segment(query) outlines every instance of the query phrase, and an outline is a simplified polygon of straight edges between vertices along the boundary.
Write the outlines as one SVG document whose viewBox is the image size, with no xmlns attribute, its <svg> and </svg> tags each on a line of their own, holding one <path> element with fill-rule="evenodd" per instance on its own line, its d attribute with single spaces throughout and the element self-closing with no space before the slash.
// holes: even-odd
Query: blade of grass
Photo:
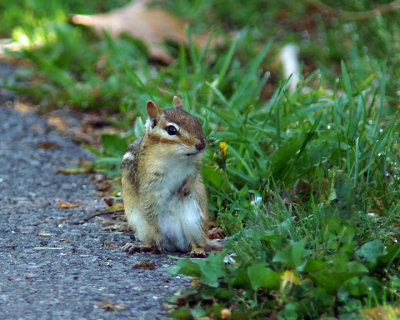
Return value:
<svg viewBox="0 0 400 320">
<path fill-rule="evenodd" d="M 189 25 L 187 29 L 186 28 L 186 33 L 188 41 L 188 45 L 191 59 L 194 66 L 195 66 L 195 70 L 196 74 L 198 74 L 200 70 L 200 63 L 197 56 L 197 52 L 193 42 L 192 39 L 191 27 Z"/>
<path fill-rule="evenodd" d="M 114 54 L 111 58 L 111 61 L 113 61 L 114 66 L 116 69 L 120 69 L 121 65 L 123 66 L 122 70 L 129 78 L 133 80 L 132 83 L 133 85 L 138 86 L 139 89 L 145 92 L 149 95 L 150 99 L 155 100 L 149 87 L 150 86 L 146 86 L 140 78 L 132 69 L 128 64 L 128 63 L 121 58 L 119 52 L 115 46 L 114 41 L 107 32 L 103 31 L 103 34 L 106 40 L 107 44 Z"/>
<path fill-rule="evenodd" d="M 362 112 L 365 108 L 365 103 L 364 99 L 362 95 L 360 95 L 359 98 L 357 109 L 351 124 L 349 118 L 349 131 L 348 135 L 351 140 L 352 140 L 358 128 L 359 123 L 361 119 L 361 116 Z"/>
<path fill-rule="evenodd" d="M 253 171 L 249 166 L 242 156 L 237 152 L 235 148 L 228 144 L 228 149 L 231 154 L 241 163 L 249 175 L 251 179 L 253 182 L 254 184 L 255 175 Z"/>
<path fill-rule="evenodd" d="M 386 87 L 386 64 L 385 64 L 381 73 L 380 90 L 380 99 L 379 108 L 376 120 L 375 121 L 375 127 L 373 133 L 374 137 L 377 137 L 378 127 L 380 123 L 381 116 L 385 99 Z"/>
<path fill-rule="evenodd" d="M 37 54 L 32 51 L 24 50 L 23 54 L 37 65 L 37 67 L 56 83 L 61 86 L 64 86 L 69 88 L 74 85 L 75 81 L 68 73 L 68 72 L 58 67 L 53 63 L 45 59 L 41 56 Z"/>
<path fill-rule="evenodd" d="M 355 188 L 357 185 L 358 178 L 359 164 L 359 139 L 358 137 L 356 138 L 355 151 L 354 170 L 354 176 L 353 187 Z"/>
<path fill-rule="evenodd" d="M 352 89 L 351 87 L 349 75 L 345 64 L 343 60 L 341 62 L 342 79 L 343 77 L 344 88 L 346 92 L 348 105 L 349 107 L 347 127 L 346 133 L 347 131 L 347 137 L 350 138 L 350 127 L 352 123 L 353 111 L 354 106 Z"/>
<path fill-rule="evenodd" d="M 230 105 L 234 105 L 237 104 L 237 100 L 244 97 L 248 98 L 248 97 L 252 96 L 252 92 L 248 88 L 250 82 L 256 73 L 259 66 L 264 59 L 272 44 L 272 39 L 264 47 L 261 51 L 254 59 L 246 72 L 246 76 L 241 79 L 239 87 L 235 91 L 230 100 Z M 262 79 L 265 83 L 266 79 Z"/>
<path fill-rule="evenodd" d="M 236 38 L 232 43 L 226 56 L 224 60 L 221 68 L 218 74 L 216 81 L 216 86 L 218 86 L 224 78 L 225 75 L 231 63 L 233 56 L 236 51 L 238 47 L 238 44 L 241 42 L 245 35 L 247 31 L 247 29 L 243 29 L 240 33 L 239 37 Z"/>
</svg>

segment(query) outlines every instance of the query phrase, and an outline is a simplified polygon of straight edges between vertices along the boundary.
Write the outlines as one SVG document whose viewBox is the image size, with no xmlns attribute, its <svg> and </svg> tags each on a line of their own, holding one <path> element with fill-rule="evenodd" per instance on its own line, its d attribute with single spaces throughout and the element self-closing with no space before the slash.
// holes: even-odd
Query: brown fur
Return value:
<svg viewBox="0 0 400 320">
<path fill-rule="evenodd" d="M 134 142 L 129 148 L 121 165 L 122 183 L 122 190 L 126 215 L 129 221 L 135 221 L 136 225 L 140 225 L 141 229 L 135 231 L 143 243 L 147 246 L 151 246 L 164 251 L 164 242 L 169 240 L 164 238 L 158 224 L 160 205 L 157 201 L 157 192 L 165 192 L 164 184 L 174 186 L 172 179 L 182 180 L 175 188 L 168 191 L 171 197 L 176 197 L 174 201 L 180 201 L 189 197 L 197 203 L 203 213 L 200 226 L 201 233 L 186 239 L 192 249 L 199 247 L 206 248 L 210 247 L 210 241 L 205 233 L 208 228 L 207 196 L 204 185 L 200 174 L 201 160 L 200 154 L 203 150 L 205 145 L 205 138 L 199 121 L 188 113 L 183 110 L 182 102 L 178 99 L 174 98 L 176 108 L 163 110 L 153 102 L 149 101 L 146 106 L 149 117 L 145 136 Z M 180 172 L 187 172 L 187 176 L 175 176 L 168 164 L 169 159 L 177 159 L 170 165 Z M 178 133 L 170 136 L 165 130 L 171 123 L 177 125 Z M 196 227 L 188 225 L 188 227 L 197 231 Z M 181 161 L 181 166 L 175 161 Z"/>
</svg>

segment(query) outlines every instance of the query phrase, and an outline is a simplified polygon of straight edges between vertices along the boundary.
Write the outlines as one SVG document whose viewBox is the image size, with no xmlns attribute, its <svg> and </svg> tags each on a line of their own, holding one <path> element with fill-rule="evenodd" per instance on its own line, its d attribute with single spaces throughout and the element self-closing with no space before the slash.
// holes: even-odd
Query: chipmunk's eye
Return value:
<svg viewBox="0 0 400 320">
<path fill-rule="evenodd" d="M 171 125 L 167 127 L 165 128 L 167 129 L 165 129 L 169 135 L 176 135 L 178 132 L 176 127 Z"/>
</svg>

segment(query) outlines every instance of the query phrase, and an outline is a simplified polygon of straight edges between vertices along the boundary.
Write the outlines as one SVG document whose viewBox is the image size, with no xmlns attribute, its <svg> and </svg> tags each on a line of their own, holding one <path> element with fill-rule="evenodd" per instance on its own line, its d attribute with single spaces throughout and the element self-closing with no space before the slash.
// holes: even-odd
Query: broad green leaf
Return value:
<svg viewBox="0 0 400 320">
<path fill-rule="evenodd" d="M 197 260 L 192 260 L 192 263 L 198 266 L 200 272 L 199 276 L 199 280 L 205 284 L 214 287 L 218 287 L 219 284 L 218 279 L 225 276 L 225 265 L 223 261 L 223 254 L 216 255 L 212 253 L 212 254 L 205 259 Z"/>
<path fill-rule="evenodd" d="M 283 263 L 285 267 L 290 268 L 296 268 L 297 271 L 303 271 L 307 261 L 304 261 L 304 258 L 308 256 L 312 253 L 312 250 L 305 249 L 306 242 L 305 238 L 297 242 L 292 241 L 287 247 L 279 251 L 277 251 L 273 259 L 274 262 L 278 262 Z"/>
<path fill-rule="evenodd" d="M 203 178 L 207 181 L 210 182 L 217 188 L 221 191 L 226 191 L 228 184 L 225 177 L 224 176 L 225 173 L 212 167 L 207 166 L 203 166 L 202 171 Z"/>
<path fill-rule="evenodd" d="M 227 300 L 234 296 L 234 291 L 232 290 L 221 288 L 219 288 L 216 295 L 219 298 L 223 300 Z"/>
<path fill-rule="evenodd" d="M 243 268 L 241 268 L 237 270 L 234 278 L 232 279 L 227 279 L 233 286 L 240 287 L 246 287 L 244 286 L 248 285 L 248 279 L 246 274 L 246 270 Z"/>
<path fill-rule="evenodd" d="M 377 261 L 378 257 L 384 255 L 385 252 L 383 242 L 377 239 L 366 243 L 359 249 L 356 253 L 358 256 L 364 258 L 366 261 L 375 263 Z"/>
<path fill-rule="evenodd" d="M 123 139 L 120 135 L 112 134 L 103 134 L 101 137 L 102 142 L 104 150 L 105 153 L 109 155 L 121 157 L 122 159 L 122 156 L 126 151 L 129 145 L 127 141 Z"/>
<path fill-rule="evenodd" d="M 300 149 L 305 138 L 305 134 L 300 134 L 293 137 L 283 144 L 272 154 L 270 158 L 271 164 L 271 170 L 275 176 L 279 177 L 284 174 L 289 166 L 290 161 L 296 158 L 296 154 Z"/>
<path fill-rule="evenodd" d="M 140 116 L 136 118 L 134 126 L 134 133 L 136 138 L 138 138 L 144 135 L 145 131 L 145 126 L 141 116 L 140 118 Z"/>
<path fill-rule="evenodd" d="M 331 305 L 335 298 L 335 297 L 328 293 L 324 288 L 320 287 L 316 287 L 315 289 L 311 291 L 310 295 L 311 295 L 314 301 L 311 302 L 314 304 L 316 304 L 315 303 L 321 307 L 325 310 Z"/>
<path fill-rule="evenodd" d="M 362 264 L 355 262 L 349 262 L 336 265 L 331 265 L 319 271 L 309 273 L 310 278 L 330 293 L 332 294 L 336 292 L 343 282 L 352 278 L 368 273 L 368 269 Z"/>
<path fill-rule="evenodd" d="M 388 264 L 390 264 L 394 262 L 395 261 L 400 259 L 400 244 L 396 243 L 398 244 L 388 246 L 386 249 L 387 253 L 384 255 L 379 257 L 378 261 L 381 263 Z"/>
<path fill-rule="evenodd" d="M 195 307 L 190 310 L 191 315 L 195 318 L 199 318 L 204 316 L 206 313 L 204 309 L 202 308 L 200 304 L 197 304 Z"/>
<path fill-rule="evenodd" d="M 180 273 L 183 274 L 191 276 L 199 277 L 201 273 L 199 265 L 193 262 L 192 260 L 188 259 L 183 259 L 178 261 L 176 265 L 172 267 L 166 268 L 167 271 L 175 275 Z"/>
<path fill-rule="evenodd" d="M 256 290 L 261 287 L 263 288 L 274 289 L 279 287 L 280 281 L 280 274 L 267 267 L 264 263 L 259 263 L 250 266 L 247 271 L 250 282 L 253 289 Z"/>
<path fill-rule="evenodd" d="M 119 166 L 120 162 L 121 164 L 121 159 L 116 157 L 106 157 L 104 158 L 100 158 L 94 161 L 93 162 L 94 165 L 106 165 Z"/>
<path fill-rule="evenodd" d="M 173 311 L 168 314 L 169 317 L 179 319 L 186 319 L 191 318 L 191 309 L 189 308 L 190 307 L 186 305 L 181 307 L 180 308 Z"/>
<path fill-rule="evenodd" d="M 310 259 L 309 261 L 308 259 L 305 269 L 306 272 L 314 272 L 323 269 L 326 265 L 327 263 L 324 261 L 320 260 L 316 260 Z"/>
<path fill-rule="evenodd" d="M 267 234 L 263 235 L 260 239 L 270 244 L 272 247 L 277 248 L 281 248 L 285 243 L 285 239 L 280 235 L 276 234 L 272 232 L 267 232 Z"/>
</svg>

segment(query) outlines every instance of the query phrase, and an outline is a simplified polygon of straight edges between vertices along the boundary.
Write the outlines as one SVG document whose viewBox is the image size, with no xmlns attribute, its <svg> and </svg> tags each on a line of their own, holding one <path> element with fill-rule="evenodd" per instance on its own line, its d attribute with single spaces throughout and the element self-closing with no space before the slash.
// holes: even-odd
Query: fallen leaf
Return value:
<svg viewBox="0 0 400 320">
<path fill-rule="evenodd" d="M 125 222 L 127 222 L 127 219 L 125 215 L 124 216 L 124 211 L 116 211 L 115 213 L 111 215 L 112 220 L 113 219 L 115 219 Z"/>
<path fill-rule="evenodd" d="M 59 207 L 64 209 L 71 208 L 76 208 L 80 206 L 77 204 L 72 204 L 65 202 L 60 202 L 59 205 Z"/>
<path fill-rule="evenodd" d="M 155 7 L 148 7 L 149 0 L 137 0 L 122 7 L 114 10 L 108 13 L 92 15 L 69 15 L 69 22 L 73 24 L 84 25 L 93 28 L 98 35 L 102 36 L 105 30 L 114 40 L 123 34 L 127 34 L 134 38 L 142 40 L 148 46 L 150 57 L 154 59 L 159 60 L 167 64 L 171 63 L 173 59 L 166 50 L 160 46 L 167 40 L 172 40 L 188 46 L 188 41 L 186 32 L 187 20 L 175 16 L 161 8 Z M 201 47 L 205 47 L 209 38 L 209 33 L 197 35 L 192 35 L 192 42 Z M 223 43 L 222 38 L 213 38 L 210 42 L 210 48 Z"/>
<path fill-rule="evenodd" d="M 100 191 L 104 192 L 105 195 L 109 194 L 112 190 L 112 180 L 108 179 L 105 174 L 95 174 L 97 175 L 92 175 L 89 179 L 90 182 L 95 185 L 97 190 Z"/>
<path fill-rule="evenodd" d="M 105 243 L 105 247 L 118 247 L 118 245 L 111 243 Z"/>
<path fill-rule="evenodd" d="M 48 123 L 56 128 L 62 132 L 63 132 L 67 131 L 68 125 L 66 120 L 58 116 L 50 116 L 47 121 Z"/>
<path fill-rule="evenodd" d="M 49 141 L 45 141 L 37 144 L 36 147 L 40 149 L 60 149 L 60 146 L 55 142 Z"/>
<path fill-rule="evenodd" d="M 9 281 L 13 281 L 15 279 L 10 277 L 6 279 Z"/>
<path fill-rule="evenodd" d="M 140 261 L 131 267 L 133 268 L 131 269 L 145 269 L 154 270 L 155 268 L 155 263 L 151 261 Z"/>
<path fill-rule="evenodd" d="M 62 238 L 58 240 L 61 242 L 68 243 L 72 242 L 68 239 Z"/>
<path fill-rule="evenodd" d="M 24 113 L 29 112 L 31 113 L 35 111 L 35 109 L 34 107 L 27 104 L 23 103 L 19 101 L 18 101 L 14 104 L 14 108 L 19 111 L 24 112 Z"/>
<path fill-rule="evenodd" d="M 72 168 L 58 169 L 57 171 L 58 173 L 71 174 L 89 173 L 93 172 L 93 168 L 89 167 L 74 167 L 76 168 Z"/>
<path fill-rule="evenodd" d="M 127 223 L 123 222 L 117 222 L 107 219 L 106 219 L 96 216 L 96 219 L 101 221 L 100 228 L 101 230 L 108 231 L 118 231 L 127 232 L 131 231 Z"/>
<path fill-rule="evenodd" d="M 220 228 L 215 227 L 207 231 L 208 234 L 208 237 L 211 239 L 222 239 L 224 238 L 223 234 L 224 234 L 223 230 Z"/>
<path fill-rule="evenodd" d="M 49 237 L 53 236 L 53 234 L 44 232 L 39 232 L 37 236 L 45 237 Z"/>
<path fill-rule="evenodd" d="M 105 198 L 103 199 L 106 204 L 110 207 L 113 206 L 114 202 L 114 199 L 110 198 Z"/>
<path fill-rule="evenodd" d="M 117 203 L 105 209 L 101 210 L 101 212 L 115 212 L 124 211 L 124 206 L 122 202 L 118 202 L 120 203 Z"/>
<path fill-rule="evenodd" d="M 103 299 L 98 307 L 105 310 L 106 311 L 114 311 L 121 310 L 125 309 L 125 305 L 123 304 L 116 304 L 112 302 L 107 299 Z"/>
<path fill-rule="evenodd" d="M 96 189 L 99 191 L 104 191 L 102 192 L 109 191 L 110 191 L 112 184 L 113 183 L 109 180 L 106 180 L 101 183 L 97 183 L 96 185 Z"/>
<path fill-rule="evenodd" d="M 111 126 L 111 121 L 100 116 L 92 115 L 85 115 L 80 125 L 83 132 L 89 133 L 93 133 L 94 130 L 97 129 L 107 126 Z"/>
</svg>

